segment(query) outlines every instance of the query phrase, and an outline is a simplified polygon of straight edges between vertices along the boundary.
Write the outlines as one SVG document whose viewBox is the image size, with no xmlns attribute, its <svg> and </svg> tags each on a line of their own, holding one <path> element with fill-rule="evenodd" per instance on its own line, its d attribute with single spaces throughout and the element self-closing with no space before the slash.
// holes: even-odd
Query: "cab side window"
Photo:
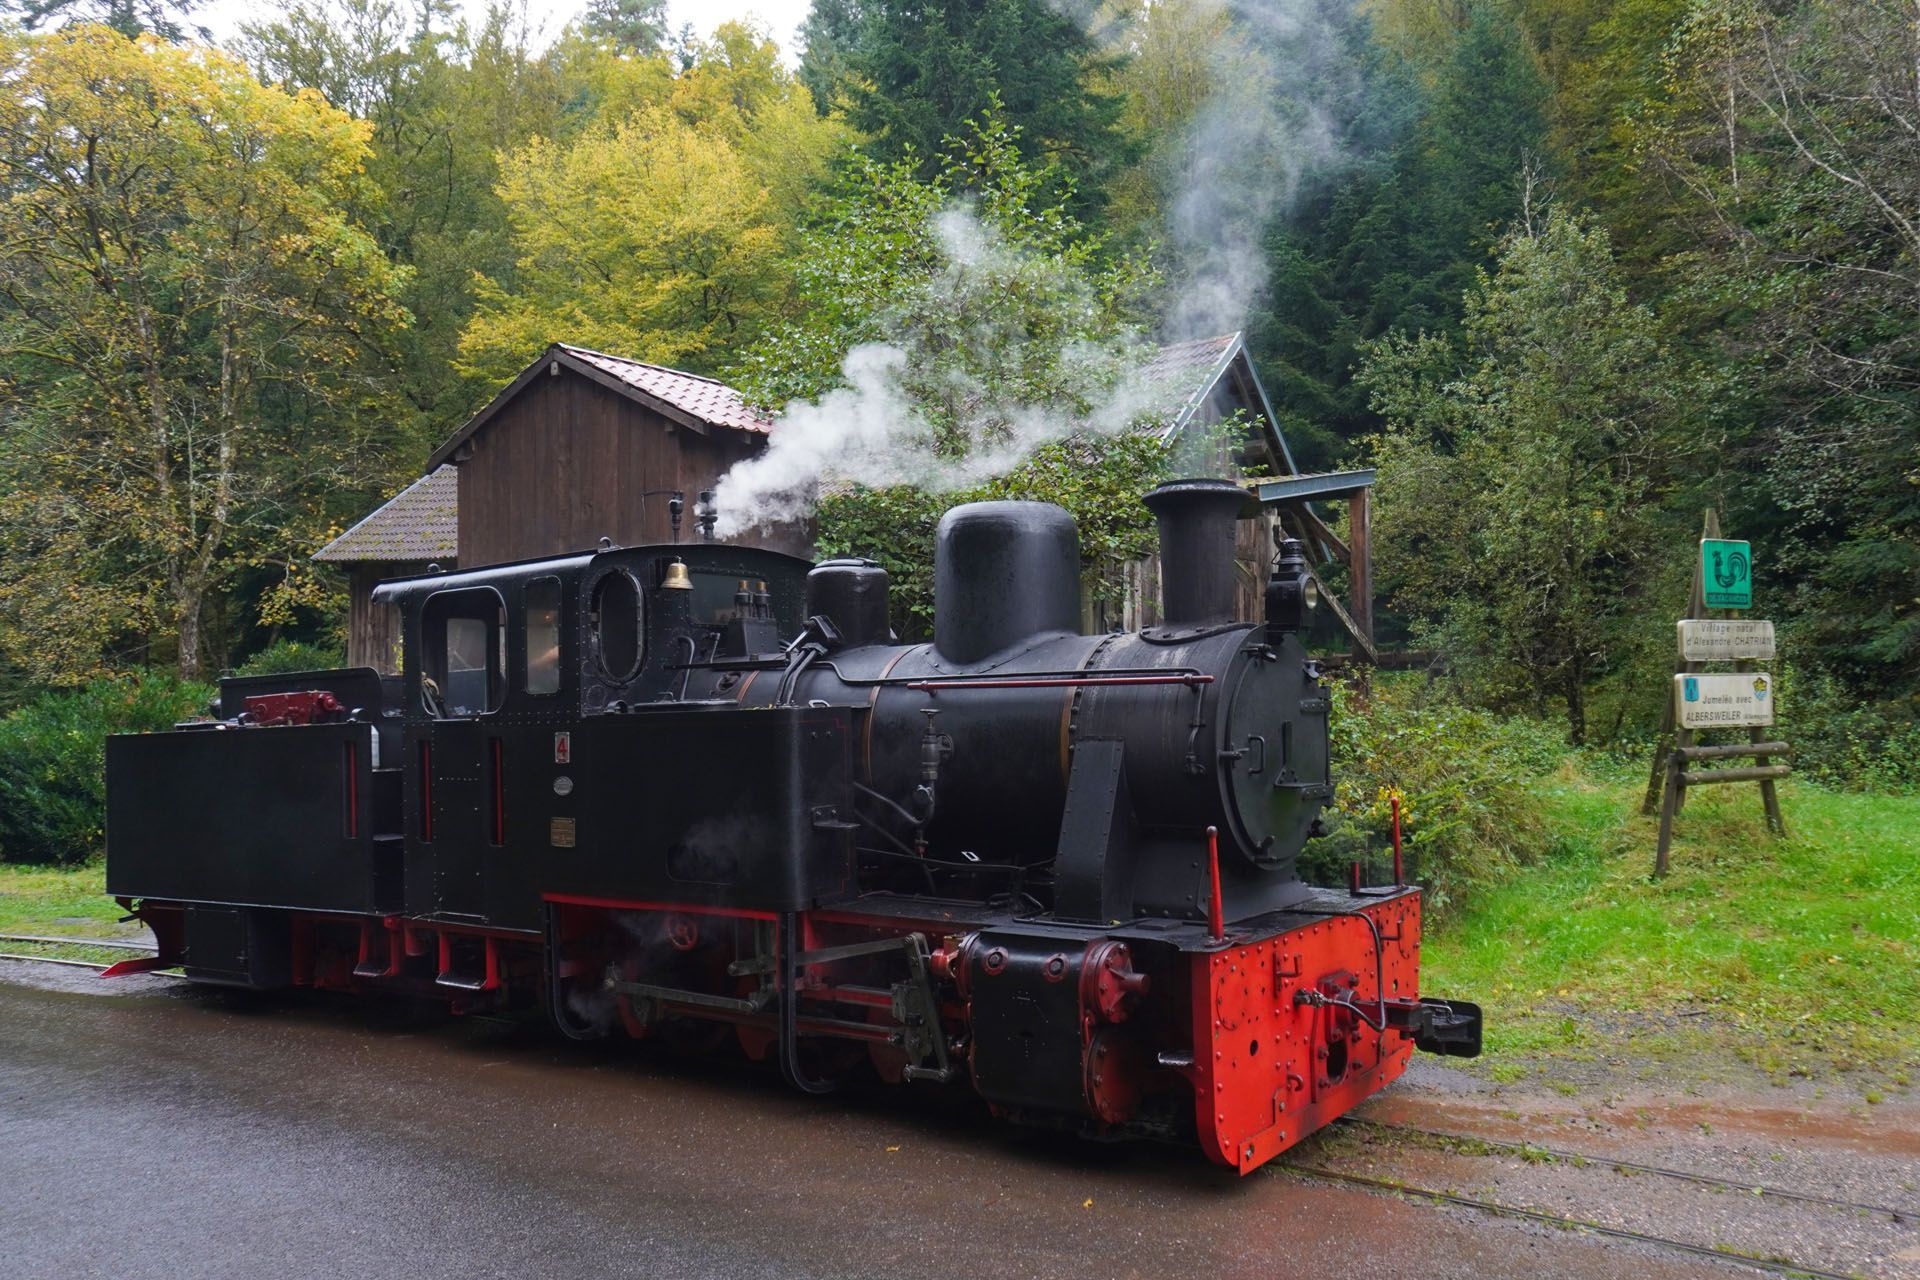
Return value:
<svg viewBox="0 0 1920 1280">
<path fill-rule="evenodd" d="M 589 623 L 595 657 L 604 677 L 614 683 L 625 683 L 638 672 L 644 656 L 642 596 L 638 582 L 625 569 L 616 569 L 599 579 L 592 589 Z"/>
<path fill-rule="evenodd" d="M 468 717 L 492 713 L 500 707 L 505 681 L 505 606 L 498 593 L 490 588 L 472 588 L 438 593 L 428 599 L 422 613 L 423 666 L 421 695 L 426 708 L 438 718 Z"/>
<path fill-rule="evenodd" d="M 530 580 L 525 589 L 526 645 L 524 688 L 529 695 L 549 695 L 560 690 L 560 627 L 561 585 L 559 577 L 545 576 Z"/>
</svg>

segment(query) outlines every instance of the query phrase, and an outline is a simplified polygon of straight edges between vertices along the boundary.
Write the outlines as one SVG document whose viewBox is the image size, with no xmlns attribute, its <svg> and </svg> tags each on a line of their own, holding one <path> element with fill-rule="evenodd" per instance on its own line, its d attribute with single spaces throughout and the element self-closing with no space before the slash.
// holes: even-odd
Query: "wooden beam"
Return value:
<svg viewBox="0 0 1920 1280">
<path fill-rule="evenodd" d="M 1349 568 L 1351 609 L 1356 626 L 1364 633 L 1369 651 L 1374 648 L 1374 619 L 1371 562 L 1371 534 L 1370 489 L 1360 488 L 1352 494 L 1349 504 Z"/>
<path fill-rule="evenodd" d="M 1327 551 L 1331 553 L 1330 557 L 1346 564 L 1351 564 L 1351 553 L 1347 545 L 1316 516 L 1306 504 L 1284 504 L 1280 510 L 1294 515 L 1302 530 L 1312 536 L 1307 541 L 1318 540 Z"/>
<path fill-rule="evenodd" d="M 1371 635 L 1362 632 L 1353 618 L 1326 586 L 1312 567 L 1308 565 L 1307 572 L 1317 587 L 1320 599 L 1333 613 L 1369 663 L 1378 666 L 1378 654 Z"/>
<path fill-rule="evenodd" d="M 1335 558 L 1330 549 L 1321 544 L 1316 533 L 1301 517 L 1304 508 L 1290 505 L 1281 505 L 1274 508 L 1280 528 L 1289 536 L 1305 544 L 1311 558 L 1317 562 Z"/>
<path fill-rule="evenodd" d="M 1792 749 L 1786 742 L 1762 741 L 1749 743 L 1691 747 L 1677 751 L 1681 759 L 1688 762 L 1752 756 L 1792 756 Z"/>
<path fill-rule="evenodd" d="M 1752 781 L 1770 782 L 1790 775 L 1791 767 L 1787 765 L 1734 768 L 1694 772 L 1679 771 L 1676 775 L 1677 781 L 1684 787 L 1712 784 Z"/>
</svg>

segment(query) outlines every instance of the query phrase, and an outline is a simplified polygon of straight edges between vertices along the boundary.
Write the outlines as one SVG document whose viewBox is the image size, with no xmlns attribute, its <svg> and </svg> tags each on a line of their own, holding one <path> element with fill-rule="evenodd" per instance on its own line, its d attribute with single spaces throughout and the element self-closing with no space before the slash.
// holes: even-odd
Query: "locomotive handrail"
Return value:
<svg viewBox="0 0 1920 1280">
<path fill-rule="evenodd" d="M 904 688 L 920 691 L 935 691 L 954 688 L 975 689 L 1067 688 L 1101 686 L 1134 686 L 1177 685 L 1193 687 L 1214 683 L 1216 677 L 1203 673 L 1180 674 L 1076 676 L 1046 676 L 978 678 L 964 676 L 911 679 L 904 682 Z"/>
<path fill-rule="evenodd" d="M 860 677 L 844 675 L 833 661 L 820 664 L 832 672 L 841 683 L 850 687 L 957 687 L 964 686 L 996 687 L 990 682 L 1013 679 L 1030 680 L 1050 684 L 1064 684 L 1070 681 L 1089 683 L 1110 683 L 1128 677 L 1148 677 L 1155 683 L 1181 683 L 1191 685 L 1214 683 L 1215 677 L 1192 667 L 1114 667 L 1092 675 L 1084 668 L 1066 670 L 1031 672 L 1002 676 L 991 673 L 969 673 L 941 676 L 900 676 Z"/>
</svg>

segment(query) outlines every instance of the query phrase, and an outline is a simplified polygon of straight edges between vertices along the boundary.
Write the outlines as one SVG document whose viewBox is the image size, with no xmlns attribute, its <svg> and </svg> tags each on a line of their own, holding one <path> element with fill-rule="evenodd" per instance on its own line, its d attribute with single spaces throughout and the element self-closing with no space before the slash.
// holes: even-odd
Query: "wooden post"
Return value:
<svg viewBox="0 0 1920 1280">
<path fill-rule="evenodd" d="M 1659 762 L 1660 776 L 1664 784 L 1654 870 L 1655 878 L 1663 878 L 1669 871 L 1669 851 L 1678 798 L 1684 789 L 1679 780 L 1679 773 L 1683 767 L 1682 758 L 1676 751 Z"/>
<path fill-rule="evenodd" d="M 1785 837 L 1784 821 L 1779 805 L 1774 776 L 1764 775 L 1759 778 L 1765 816 L 1769 831 L 1776 837 Z M 1762 744 L 1767 742 L 1769 731 L 1753 726 L 1749 731 L 1749 744 Z M 1754 670 L 1753 662 L 1740 661 L 1735 664 L 1735 671 L 1746 672 Z M 1770 758 L 1766 755 L 1758 755 L 1755 759 L 1755 767 L 1764 768 L 1770 765 Z"/>
<path fill-rule="evenodd" d="M 1685 789 L 1678 776 L 1685 766 L 1681 752 L 1692 745 L 1694 734 L 1689 730 L 1678 726 L 1670 683 L 1665 693 L 1661 733 L 1657 741 L 1643 811 L 1651 813 L 1657 804 L 1660 817 L 1654 872 L 1656 878 L 1664 877 L 1670 868 L 1670 845 L 1674 819 L 1685 801 Z M 1685 618 L 1690 619 L 1705 618 L 1704 585 L 1699 557 L 1695 555 L 1690 598 Z M 1717 512 L 1708 508 L 1703 519 L 1703 538 L 1718 536 Z M 1696 664 L 1677 659 L 1675 669 L 1676 675 L 1692 673 Z"/>
<path fill-rule="evenodd" d="M 1369 650 L 1376 649 L 1371 572 L 1371 537 L 1370 490 L 1363 486 L 1353 492 L 1349 501 L 1349 539 L 1350 612 L 1357 628 L 1364 637 Z"/>
<path fill-rule="evenodd" d="M 1675 745 L 1675 714 L 1670 687 L 1663 701 L 1660 729 L 1650 769 L 1649 781 L 1642 807 L 1643 814 L 1651 815 L 1661 808 L 1663 794 L 1669 790 L 1665 785 L 1668 758 Z M 1697 554 L 1694 559 L 1690 596 L 1685 619 L 1705 618 L 1704 593 L 1701 566 Z M 1710 508 L 1704 516 L 1702 538 L 1716 536 L 1718 529 L 1717 514 Z M 1676 659 L 1675 674 L 1686 674 L 1694 671 L 1695 665 Z M 1661 859 L 1664 863 L 1664 838 Z"/>
</svg>

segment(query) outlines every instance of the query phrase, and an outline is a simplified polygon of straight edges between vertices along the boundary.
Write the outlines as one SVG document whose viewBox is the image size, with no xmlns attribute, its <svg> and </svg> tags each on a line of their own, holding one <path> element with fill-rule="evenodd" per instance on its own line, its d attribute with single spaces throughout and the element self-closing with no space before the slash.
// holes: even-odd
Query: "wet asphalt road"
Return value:
<svg viewBox="0 0 1920 1280">
<path fill-rule="evenodd" d="M 896 1096 L 807 1100 L 786 1092 L 772 1072 L 680 1065 L 658 1054 L 565 1044 L 537 1030 L 459 1019 L 414 1021 L 316 999 L 264 1002 L 142 978 L 116 988 L 82 972 L 0 962 L 0 1277 L 272 1277 L 845 1277 L 906 1275 L 1075 1277 L 1632 1277 L 1741 1276 L 1754 1272 L 1309 1182 L 1271 1170 L 1242 1181 L 1167 1147 L 1104 1147 L 997 1125 L 969 1106 L 940 1106 Z"/>
</svg>

